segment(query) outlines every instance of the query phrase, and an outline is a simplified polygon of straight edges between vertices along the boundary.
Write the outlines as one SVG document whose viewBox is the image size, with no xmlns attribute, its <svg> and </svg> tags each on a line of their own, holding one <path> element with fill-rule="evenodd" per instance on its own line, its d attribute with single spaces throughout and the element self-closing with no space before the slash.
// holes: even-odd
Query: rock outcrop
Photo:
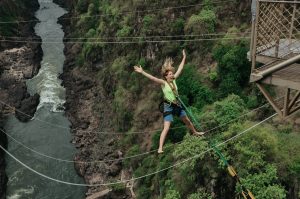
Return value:
<svg viewBox="0 0 300 199">
<path fill-rule="evenodd" d="M 0 108 L 0 145 L 7 149 L 7 140 L 6 135 L 1 131 L 4 131 L 4 125 L 6 116 L 15 113 L 15 108 L 17 108 L 27 115 L 33 115 L 38 103 L 39 96 L 30 96 L 27 91 L 25 80 L 32 77 L 37 74 L 40 67 L 40 63 L 42 55 L 42 52 L 40 44 L 28 44 L 12 42 L 1 42 L 0 47 L 0 101 L 1 99 Z M 1 9 L 5 9 L 9 6 L 7 9 L 13 9 L 18 10 L 18 13 L 24 16 L 23 20 L 30 20 L 34 19 L 34 13 L 39 7 L 37 0 L 33 1 L 23 2 L 25 6 L 24 10 L 17 9 L 18 6 L 16 1 L 10 1 L 2 0 L 0 4 Z M 5 174 L 5 166 L 4 151 L 0 149 L 0 199 L 6 198 L 6 189 L 7 177 Z M 35 23 L 24 23 L 19 25 L 15 36 L 18 36 L 26 38 L 32 38 L 39 39 L 34 34 L 34 28 Z M 26 121 L 31 118 L 18 112 L 17 117 L 22 121 Z M 4 39 L 2 35 L 1 39 Z"/>
</svg>

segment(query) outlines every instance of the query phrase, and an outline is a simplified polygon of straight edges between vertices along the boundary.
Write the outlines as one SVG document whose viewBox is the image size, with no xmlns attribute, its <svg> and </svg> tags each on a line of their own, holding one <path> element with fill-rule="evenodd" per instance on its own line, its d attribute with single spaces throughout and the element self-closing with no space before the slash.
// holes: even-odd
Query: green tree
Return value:
<svg viewBox="0 0 300 199">
<path fill-rule="evenodd" d="M 243 41 L 235 45 L 231 44 L 219 44 L 213 51 L 213 56 L 218 63 L 217 68 L 219 83 L 218 88 L 219 86 L 219 96 L 224 97 L 232 93 L 237 94 L 241 93 L 242 88 L 243 88 L 248 84 L 249 80 L 250 72 L 251 68 L 250 63 L 247 59 L 248 45 L 246 42 Z"/>
<path fill-rule="evenodd" d="M 204 108 L 203 112 L 200 115 L 200 120 L 203 125 L 204 130 L 205 129 L 210 129 L 214 128 L 217 126 L 223 127 L 218 129 L 216 129 L 220 132 L 227 129 L 229 125 L 230 122 L 235 119 L 238 118 L 245 113 L 246 109 L 246 107 L 244 101 L 238 96 L 233 94 L 220 101 L 217 101 L 211 105 Z M 240 119 L 235 121 L 235 122 L 240 121 L 238 120 L 242 121 L 246 118 L 240 118 Z"/>
<path fill-rule="evenodd" d="M 194 66 L 187 64 L 184 69 L 184 70 L 179 78 L 178 77 L 177 83 L 179 92 L 183 99 L 187 99 L 189 100 L 184 102 L 188 104 L 189 105 L 194 106 L 199 109 L 200 109 L 205 105 L 214 101 L 214 94 L 206 85 L 202 84 L 201 79 L 202 79 L 198 72 L 197 71 Z"/>
<path fill-rule="evenodd" d="M 208 143 L 205 140 L 194 137 L 195 136 L 186 135 L 184 139 L 175 149 L 173 153 L 174 158 L 177 160 L 185 160 L 189 158 L 193 158 L 188 161 L 186 161 L 176 169 L 178 172 L 175 171 L 173 174 L 173 178 L 176 183 L 176 190 L 179 190 L 181 194 L 185 195 L 186 194 L 196 186 L 196 180 L 199 173 L 197 169 L 202 163 L 201 159 L 203 161 L 205 154 L 200 152 L 204 152 L 208 147 Z"/>
<path fill-rule="evenodd" d="M 249 189 L 250 189 L 255 196 L 256 198 L 267 199 L 272 199 L 276 198 L 281 199 L 285 199 L 286 197 L 286 192 L 284 189 L 284 187 L 279 184 L 276 184 L 278 180 L 277 173 L 277 171 L 274 165 L 268 164 L 265 167 L 265 171 L 261 171 L 260 173 L 252 174 L 250 174 L 243 179 L 242 180 L 243 184 Z"/>
<path fill-rule="evenodd" d="M 118 36 L 116 37 L 124 37 L 129 36 L 132 30 L 132 28 L 126 25 L 124 26 L 119 30 L 118 30 L 116 35 Z"/>
<path fill-rule="evenodd" d="M 76 9 L 78 12 L 82 14 L 83 13 L 87 12 L 88 6 L 89 6 L 89 2 L 85 0 L 78 0 L 76 7 Z"/>
<path fill-rule="evenodd" d="M 216 16 L 214 12 L 215 11 L 203 9 L 198 15 L 192 15 L 188 20 L 185 27 L 185 32 L 189 34 L 196 34 L 211 33 L 215 31 L 216 20 Z"/>
<path fill-rule="evenodd" d="M 164 199 L 181 199 L 179 192 L 175 190 L 168 190 L 166 196 L 165 195 Z"/>
<path fill-rule="evenodd" d="M 203 189 L 199 189 L 199 190 L 196 191 L 198 192 L 189 195 L 187 199 L 212 199 L 212 196 Z"/>
</svg>

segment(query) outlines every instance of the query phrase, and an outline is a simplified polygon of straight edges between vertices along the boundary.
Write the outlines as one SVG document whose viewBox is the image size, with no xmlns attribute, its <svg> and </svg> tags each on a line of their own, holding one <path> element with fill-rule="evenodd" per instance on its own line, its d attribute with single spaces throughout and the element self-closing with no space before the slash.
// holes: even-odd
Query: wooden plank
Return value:
<svg viewBox="0 0 300 199">
<path fill-rule="evenodd" d="M 296 64 L 288 65 L 284 66 L 283 64 L 284 62 L 279 61 L 275 61 L 258 68 L 252 72 L 250 78 L 250 82 L 255 82 L 261 80 L 261 79 L 271 77 L 277 80 L 278 79 L 288 80 L 294 82 L 300 82 L 300 64 Z M 271 82 L 265 81 L 265 83 L 272 84 Z M 285 87 L 287 86 L 285 85 L 281 85 Z M 269 70 L 269 75 L 268 73 Z"/>
<path fill-rule="evenodd" d="M 300 81 L 300 64 L 293 64 L 285 68 L 275 72 L 271 75 L 274 78 L 279 78 L 285 80 L 291 81 L 292 82 L 299 83 Z M 300 90 L 299 88 L 295 88 L 296 90 Z"/>
<path fill-rule="evenodd" d="M 281 59 L 277 59 L 273 57 L 271 57 L 264 55 L 257 55 L 256 57 L 256 61 L 260 63 L 267 64 L 271 62 L 279 61 Z"/>
<path fill-rule="evenodd" d="M 263 83 L 272 85 L 284 87 L 288 87 L 288 88 L 296 90 L 300 90 L 300 82 L 288 80 L 289 79 L 285 79 L 278 77 L 271 76 L 267 77 L 260 81 Z"/>
</svg>

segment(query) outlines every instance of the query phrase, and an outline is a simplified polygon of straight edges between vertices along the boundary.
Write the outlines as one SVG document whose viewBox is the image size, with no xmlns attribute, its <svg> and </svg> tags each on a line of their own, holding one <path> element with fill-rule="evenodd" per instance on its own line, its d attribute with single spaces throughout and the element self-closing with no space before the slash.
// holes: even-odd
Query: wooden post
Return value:
<svg viewBox="0 0 300 199">
<path fill-rule="evenodd" d="M 289 100 L 290 94 L 290 89 L 288 88 L 286 88 L 286 92 L 284 100 L 283 116 L 284 117 L 286 117 L 288 115 L 289 111 L 289 104 L 290 98 Z"/>
<path fill-rule="evenodd" d="M 293 12 L 292 16 L 290 29 L 289 32 L 289 52 L 290 50 L 290 46 L 292 43 L 292 38 L 294 26 L 295 19 L 296 7 L 296 3 L 295 4 L 294 2 L 293 8 Z M 297 1 L 295 0 L 295 2 Z"/>
<path fill-rule="evenodd" d="M 298 91 L 289 104 L 288 108 L 290 111 L 293 105 L 294 107 L 294 105 L 296 101 L 299 97 L 300 95 L 300 91 Z"/>
<path fill-rule="evenodd" d="M 253 31 L 253 42 L 251 52 L 252 53 L 251 56 L 252 56 L 251 58 L 252 64 L 251 71 L 253 72 L 255 70 L 256 62 L 256 53 L 257 37 L 257 26 L 258 26 L 257 24 L 259 20 L 259 9 L 260 5 L 258 0 L 254 0 L 256 1 L 256 17 L 254 22 L 253 22 L 254 24 L 252 25 Z"/>
<path fill-rule="evenodd" d="M 278 106 L 274 101 L 267 91 L 263 87 L 260 83 L 256 83 L 256 84 L 260 90 L 266 98 L 270 104 L 271 104 L 274 109 L 278 114 L 281 118 L 282 116 L 282 112 Z"/>
<path fill-rule="evenodd" d="M 256 12 L 257 8 L 256 4 L 256 0 L 252 0 L 251 9 L 252 16 L 251 20 L 252 24 L 251 29 L 251 35 L 250 50 L 250 61 L 252 61 L 253 57 L 253 52 L 254 48 L 253 50 L 254 34 L 255 29 L 256 15 L 257 17 Z"/>
</svg>

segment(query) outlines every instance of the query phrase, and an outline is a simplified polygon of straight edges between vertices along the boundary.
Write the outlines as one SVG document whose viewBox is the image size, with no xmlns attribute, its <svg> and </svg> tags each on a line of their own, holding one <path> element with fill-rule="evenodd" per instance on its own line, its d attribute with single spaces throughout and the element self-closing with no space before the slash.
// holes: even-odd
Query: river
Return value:
<svg viewBox="0 0 300 199">
<path fill-rule="evenodd" d="M 49 177 L 64 181 L 76 183 L 84 183 L 82 178 L 77 175 L 74 167 L 74 163 L 63 162 L 47 158 L 38 154 L 40 153 L 60 159 L 71 160 L 76 152 L 75 147 L 69 142 L 73 139 L 69 129 L 70 123 L 64 114 L 63 107 L 65 100 L 65 90 L 61 85 L 61 81 L 58 77 L 63 71 L 63 65 L 65 58 L 63 51 L 64 47 L 63 40 L 64 33 L 60 24 L 57 23 L 57 19 L 66 13 L 66 11 L 50 0 L 39 0 L 40 8 L 36 13 L 36 17 L 41 21 L 35 25 L 35 31 L 42 39 L 42 44 L 43 56 L 41 64 L 41 68 L 37 76 L 26 82 L 30 94 L 38 93 L 40 96 L 40 103 L 33 119 L 26 123 L 19 122 L 14 116 L 9 117 L 5 125 L 6 132 L 15 139 L 21 142 L 32 150 L 29 150 L 8 137 L 8 150 L 18 159 L 35 170 Z M 9 179 L 7 187 L 7 199 L 83 199 L 86 187 L 80 187 L 63 184 L 44 178 L 23 167 L 13 159 L 6 155 L 7 166 L 6 171 Z M 48 42 L 51 41 L 55 40 L 55 43 Z"/>
</svg>

